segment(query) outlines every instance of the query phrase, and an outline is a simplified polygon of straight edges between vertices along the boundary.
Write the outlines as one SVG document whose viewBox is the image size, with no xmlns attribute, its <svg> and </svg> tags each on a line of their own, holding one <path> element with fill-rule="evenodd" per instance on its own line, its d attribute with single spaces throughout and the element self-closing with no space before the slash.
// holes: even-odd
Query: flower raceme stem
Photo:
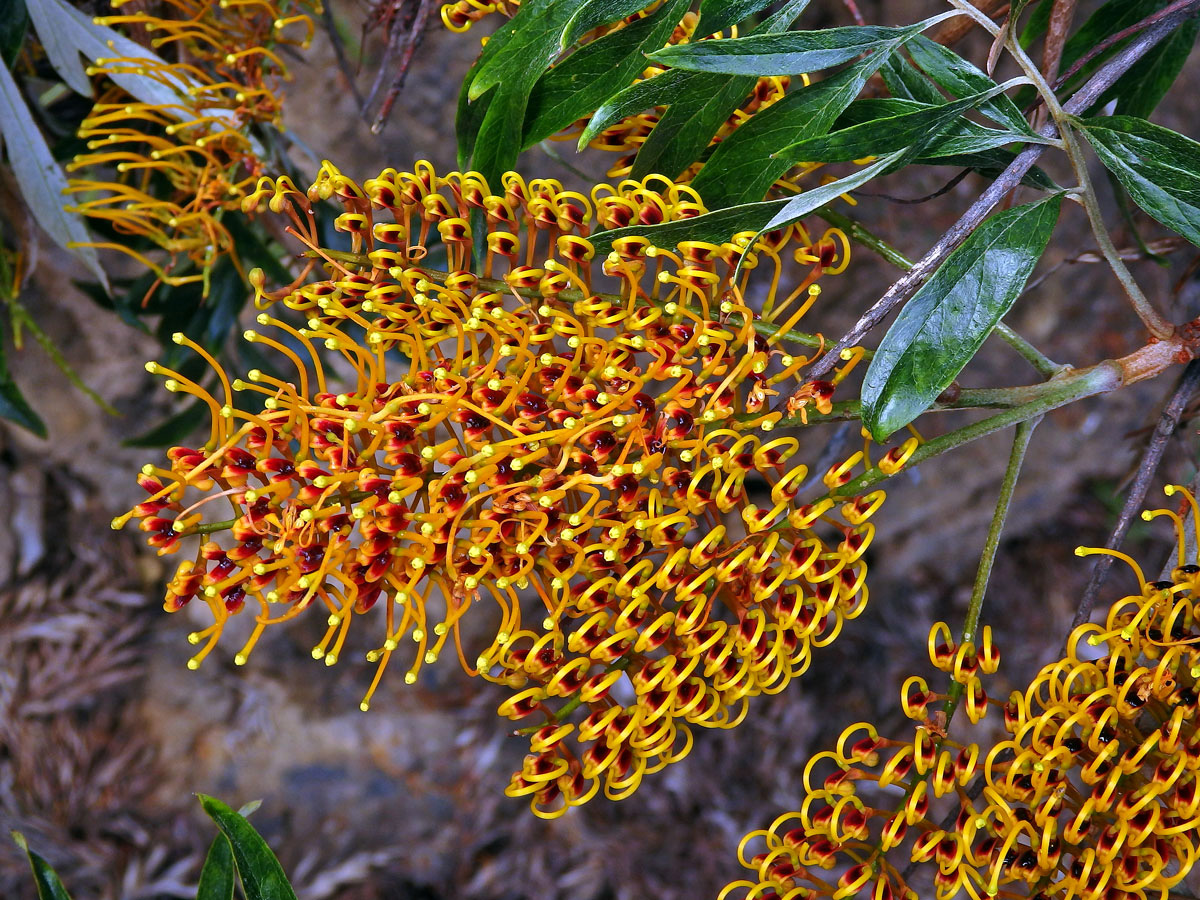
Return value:
<svg viewBox="0 0 1200 900">
<path fill-rule="evenodd" d="M 739 856 L 754 878 L 729 884 L 721 898 L 917 897 L 907 878 L 923 867 L 933 870 L 934 897 L 1077 897 L 1092 900 L 1172 895 L 1192 870 L 1200 852 L 1200 731 L 1196 726 L 1200 677 L 1200 563 L 1185 541 L 1185 520 L 1200 524 L 1200 507 L 1188 490 L 1172 485 L 1166 493 L 1182 498 L 1179 508 L 1145 512 L 1143 519 L 1169 518 L 1177 531 L 1177 563 L 1167 581 L 1148 582 L 1135 561 L 1116 551 L 1080 547 L 1078 555 L 1111 554 L 1131 564 L 1141 590 L 1112 604 L 1103 624 L 1083 624 L 1073 632 L 1064 658 L 1042 668 L 1029 686 L 1002 703 L 985 697 L 977 673 L 994 674 L 1000 659 L 985 627 L 979 646 L 952 643 L 948 626 L 935 624 L 929 640 L 930 660 L 962 687 L 973 724 L 992 706 L 1003 712 L 1004 739 L 964 744 L 947 737 L 929 708 L 939 698 L 916 676 L 901 689 L 904 713 L 918 722 L 911 742 L 883 739 L 870 723 L 859 723 L 844 731 L 834 750 L 816 755 L 804 772 L 806 799 L 800 811 L 780 816 L 768 829 L 747 834 Z M 887 791 L 901 786 L 906 800 L 899 811 Z M 765 852 L 749 855 L 754 845 L 765 845 Z"/>
<path fill-rule="evenodd" d="M 136 519 L 160 553 L 176 553 L 189 535 L 203 535 L 167 588 L 168 611 L 198 598 L 210 608 L 214 624 L 195 635 L 195 666 L 214 648 L 229 617 L 251 609 L 256 628 L 234 659 L 244 664 L 265 628 L 313 610 L 328 624 L 312 655 L 332 666 L 346 651 L 351 622 L 372 616 L 383 635 L 366 657 L 377 666 L 362 708 L 366 710 L 386 668 L 400 664 L 409 683 L 446 652 L 456 654 L 466 672 L 512 690 L 498 712 L 522 725 L 532 750 L 508 793 L 530 797 L 535 814 L 552 817 L 600 792 L 616 800 L 691 748 L 691 727 L 734 727 L 745 715 L 750 697 L 782 690 L 867 602 L 865 559 L 882 491 L 808 506 L 794 500 L 808 469 L 795 461 L 797 438 L 772 433 L 784 411 L 770 405 L 807 362 L 755 331 L 756 318 L 792 327 L 815 300 L 828 257 L 799 224 L 750 244 L 746 234 L 722 244 L 685 242 L 669 249 L 626 238 L 596 260 L 589 229 L 685 218 L 704 211 L 694 191 L 661 178 L 597 187 L 588 198 L 549 181 L 506 174 L 497 193 L 474 172 L 439 176 L 428 163 L 356 184 L 327 163 L 308 192 L 284 178 L 261 180 L 244 205 L 284 215 L 312 257 L 295 283 L 273 291 L 253 272 L 260 326 L 244 337 L 295 371 L 290 381 L 256 370 L 233 380 L 218 368 L 219 396 L 153 362 L 169 389 L 199 396 L 211 408 L 210 440 L 201 448 L 173 448 L 165 466 L 146 466 L 140 480 L 149 497 L 113 525 Z M 320 247 L 312 205 L 327 197 L 343 205 L 335 227 L 350 236 L 351 257 Z M 435 279 L 422 265 L 435 234 L 447 251 L 449 272 Z M 808 385 L 798 409 L 828 410 L 833 383 Z M 825 476 L 831 489 L 870 461 L 866 447 Z M 485 221 L 483 263 L 473 265 L 472 215 Z M 751 278 L 766 276 L 762 307 L 747 306 Z M 233 521 L 208 522 L 210 500 L 233 507 Z M 913 438 L 885 455 L 897 469 L 917 445 Z M 789 252 L 801 266 L 794 286 L 784 286 Z"/>
</svg>

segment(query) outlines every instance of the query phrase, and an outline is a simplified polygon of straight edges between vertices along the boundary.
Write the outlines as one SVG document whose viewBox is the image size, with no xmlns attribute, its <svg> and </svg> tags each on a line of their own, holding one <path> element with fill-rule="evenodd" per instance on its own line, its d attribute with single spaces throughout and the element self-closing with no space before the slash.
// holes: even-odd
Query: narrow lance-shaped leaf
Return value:
<svg viewBox="0 0 1200 900">
<path fill-rule="evenodd" d="M 235 869 L 230 841 L 222 834 L 218 834 L 211 844 L 200 874 L 196 900 L 232 900 L 235 886 Z"/>
<path fill-rule="evenodd" d="M 805 192 L 793 198 L 738 205 L 688 219 L 651 226 L 630 226 L 596 233 L 590 240 L 598 253 L 607 253 L 616 239 L 628 236 L 646 236 L 655 246 L 672 247 L 684 239 L 720 243 L 741 232 L 762 233 L 796 220 L 866 182 L 902 160 L 909 150 L 901 150 L 887 156 L 841 179 Z"/>
<path fill-rule="evenodd" d="M 1115 114 L 1148 118 L 1178 77 L 1192 50 L 1200 31 L 1200 16 L 1187 21 L 1139 60 L 1110 90 L 1101 102 L 1111 98 L 1116 100 Z"/>
<path fill-rule="evenodd" d="M 618 22 L 646 8 L 650 4 L 645 0 L 584 0 L 563 27 L 560 43 L 560 51 L 565 51 L 581 37 L 589 31 L 600 26 Z"/>
<path fill-rule="evenodd" d="M 732 110 L 727 110 L 712 101 L 717 85 L 725 82 L 700 78 L 698 73 L 674 68 L 662 73 L 635 83 L 615 93 L 597 107 L 579 139 L 578 146 L 581 150 L 601 132 L 617 121 L 653 107 L 687 103 L 695 109 L 686 116 L 699 114 L 716 123 L 700 145 L 701 150 Z M 762 24 L 762 28 L 782 30 L 807 4 L 808 0 L 794 0 Z M 663 146 L 672 131 L 678 131 L 680 121 L 686 117 L 681 106 L 673 115 L 668 108 L 663 134 L 655 140 L 659 147 L 652 144 L 646 160 L 663 152 Z"/>
<path fill-rule="evenodd" d="M 1155 219 L 1200 247 L 1200 144 L 1178 133 L 1133 116 L 1114 116 L 1079 121 L 1083 134 L 1108 170 L 1115 176 L 1138 206 Z"/>
<path fill-rule="evenodd" d="M 561 130 L 594 110 L 615 92 L 626 86 L 641 73 L 645 66 L 644 51 L 664 45 L 687 8 L 689 0 L 669 0 L 653 14 L 589 43 L 543 74 L 534 87 L 528 100 L 522 147 L 528 147 Z"/>
<path fill-rule="evenodd" d="M 872 125 L 893 130 L 890 138 L 880 144 L 883 151 L 909 143 L 924 130 L 923 115 L 932 116 L 947 105 L 944 100 L 938 106 L 894 97 L 860 99 L 850 105 L 836 123 L 839 130 L 828 136 L 833 146 L 824 150 L 815 144 L 800 151 L 786 150 L 787 158 L 808 161 L 842 161 L 853 158 L 844 155 L 851 151 L 832 139 L 839 135 L 853 136 L 851 128 L 858 129 L 859 136 Z M 952 121 L 937 140 L 932 142 L 922 151 L 921 160 L 930 160 L 939 157 L 982 152 L 1016 142 L 1044 142 L 1040 136 L 1031 141 L 1025 133 L 1008 129 L 988 128 L 959 115 Z"/>
<path fill-rule="evenodd" d="M 199 798 L 203 808 L 229 841 L 242 885 L 247 900 L 296 900 L 296 896 L 278 860 L 266 843 L 246 819 L 216 798 L 201 794 Z"/>
<path fill-rule="evenodd" d="M 702 0 L 699 13 L 700 17 L 695 32 L 696 37 L 705 37 L 726 29 L 767 7 L 772 0 Z"/>
<path fill-rule="evenodd" d="M 884 51 L 878 51 L 829 78 L 790 92 L 776 103 L 758 112 L 718 144 L 693 181 L 692 186 L 710 208 L 716 209 L 753 201 L 764 197 L 772 184 L 794 164 L 790 159 L 773 156 L 778 147 L 823 134 L 854 99 L 877 68 Z"/>
<path fill-rule="evenodd" d="M 582 150 L 590 141 L 615 122 L 655 106 L 664 105 L 695 77 L 695 73 L 672 69 L 628 86 L 610 97 L 596 109 L 580 137 L 577 148 Z"/>
<path fill-rule="evenodd" d="M 38 854 L 29 849 L 26 839 L 21 833 L 12 830 L 11 835 L 14 841 L 27 855 L 33 874 L 38 900 L 70 900 L 69 895 L 58 876 L 50 865 Z"/>
<path fill-rule="evenodd" d="M 32 117 L 7 66 L 0 66 L 0 135 L 9 148 L 9 161 L 19 189 L 34 218 L 58 246 L 77 256 L 108 290 L 108 283 L 94 248 L 78 245 L 90 242 L 91 237 L 80 215 L 65 210 L 63 193 L 68 187 L 67 180 Z"/>
<path fill-rule="evenodd" d="M 933 105 L 940 105 L 946 102 L 946 98 L 938 88 L 919 70 L 914 66 L 901 53 L 892 53 L 880 69 L 880 74 L 893 98 L 912 100 Z"/>
<path fill-rule="evenodd" d="M 1061 193 L 1038 202 L 1008 210 L 989 218 L 951 255 L 903 308 L 876 351 L 865 376 L 862 391 L 863 422 L 875 439 L 881 441 L 925 412 L 965 366 L 1018 298 L 1052 235 L 1062 201 Z"/>
<path fill-rule="evenodd" d="M 461 88 L 456 119 L 460 166 L 471 165 L 491 181 L 514 164 L 520 150 L 520 139 L 529 95 L 537 80 L 557 55 L 564 27 L 579 6 L 566 0 L 531 0 L 521 6 L 516 15 L 493 34 L 473 67 L 468 73 Z"/>
<path fill-rule="evenodd" d="M 1010 87 L 1008 82 L 985 91 L 936 107 L 927 107 L 890 117 L 862 123 L 819 137 L 797 143 L 779 150 L 779 155 L 794 161 L 849 161 L 911 145 L 927 137 L 934 131 L 942 131 L 965 112 Z M 907 105 L 913 101 L 891 101 Z"/>
<path fill-rule="evenodd" d="M 24 41 L 29 24 L 28 12 L 24 0 L 0 0 L 0 62 L 10 67 L 15 63 L 17 55 Z"/>
<path fill-rule="evenodd" d="M 701 156 L 713 137 L 754 88 L 758 78 L 751 76 L 733 76 L 698 72 L 683 88 L 670 98 L 668 107 L 638 151 L 631 170 L 631 178 L 642 179 L 653 172 L 673 178 Z M 808 4 L 809 0 L 790 0 L 756 28 L 754 34 L 784 31 Z"/>
<path fill-rule="evenodd" d="M 687 70 L 749 76 L 793 75 L 826 69 L 887 45 L 911 30 L 921 31 L 957 13 L 952 11 L 907 27 L 853 26 L 821 30 L 778 33 L 758 33 L 733 39 L 705 41 L 671 46 L 650 55 L 652 61 Z"/>
<path fill-rule="evenodd" d="M 989 90 L 997 83 L 969 62 L 946 47 L 922 35 L 913 38 L 906 46 L 916 65 L 955 98 Z M 981 104 L 979 108 L 980 112 L 1016 131 L 1032 136 L 1036 134 L 1029 125 L 1018 107 L 1008 96 L 1001 94 Z"/>
</svg>

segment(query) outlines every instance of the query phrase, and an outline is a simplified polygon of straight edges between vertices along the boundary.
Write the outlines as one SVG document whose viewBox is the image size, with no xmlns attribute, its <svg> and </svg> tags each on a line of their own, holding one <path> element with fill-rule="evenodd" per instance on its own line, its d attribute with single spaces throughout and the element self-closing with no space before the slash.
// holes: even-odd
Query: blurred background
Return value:
<svg viewBox="0 0 1200 900">
<path fill-rule="evenodd" d="M 697 732 L 694 752 L 618 804 L 597 800 L 549 823 L 502 793 L 526 746 L 494 712 L 502 694 L 467 680 L 452 663 L 426 669 L 418 686 L 387 678 L 367 714 L 357 708 L 373 669 L 356 653 L 329 669 L 308 653 L 323 625 L 302 619 L 266 634 L 248 666 L 233 666 L 235 642 L 223 643 L 197 672 L 186 670 L 193 610 L 168 617 L 160 607 L 167 567 L 131 531 L 112 532 L 108 520 L 141 498 L 133 475 L 160 453 L 121 445 L 169 414 L 171 397 L 141 366 L 159 351 L 153 340 L 104 313 L 72 284 L 85 273 L 47 241 L 25 301 L 87 382 L 121 413 L 112 418 L 75 389 L 36 347 L 8 351 L 15 378 L 49 425 L 46 441 L 0 422 L 0 826 L 19 830 L 59 871 L 76 898 L 188 897 L 213 830 L 192 795 L 210 792 L 234 806 L 262 798 L 251 820 L 277 852 L 304 900 L 711 898 L 740 874 L 736 852 L 740 836 L 798 805 L 804 762 L 848 725 L 863 719 L 900 729 L 897 691 L 908 674 L 934 675 L 923 646 L 932 620 L 960 623 L 1012 436 L 998 434 L 893 479 L 871 551 L 870 606 L 786 693 L 756 700 L 744 724 L 733 731 Z M 1052 413 L 1036 433 L 997 564 L 983 619 L 995 628 L 1005 661 L 988 691 L 1002 697 L 1057 653 L 1091 568 L 1073 549 L 1103 543 L 1122 503 L 1123 491 L 1178 372 Z M 308 177 L 327 156 L 355 180 L 429 158 L 441 172 L 454 168 L 454 97 L 489 25 L 456 36 L 431 18 L 383 133 L 373 134 L 354 96 L 369 89 L 386 47 L 380 32 L 362 28 L 381 9 L 362 0 L 331 0 L 354 88 L 323 29 L 311 50 L 291 60 L 285 122 L 301 142 L 292 157 Z M 1071 260 L 1092 246 L 1083 212 L 1068 203 L 1062 229 L 1038 272 L 1047 274 L 1006 320 L 1056 360 L 1084 365 L 1140 347 L 1141 332 L 1106 267 Z M 852 214 L 913 258 L 921 256 L 982 188 L 973 175 L 933 201 L 914 205 L 862 194 Z M 897 272 L 857 246 L 846 274 L 828 278 L 812 327 L 835 336 L 885 290 Z M 1166 264 L 1131 263 L 1147 292 L 1178 322 L 1200 314 L 1200 286 L 1181 252 Z M 1007 347 L 990 343 L 962 377 L 964 387 L 1033 382 L 1036 374 Z M 1192 407 L 1170 446 L 1149 502 L 1158 504 L 1160 484 L 1194 477 L 1197 446 Z M 869 23 L 906 24 L 944 8 L 932 0 L 858 0 Z M 955 170 L 928 168 L 874 185 L 871 192 L 915 199 L 943 187 Z M 1196 137 L 1200 93 L 1176 87 L 1154 119 Z M 25 861 L 15 846 L 0 840 L 0 897 L 33 897 Z M 1155 572 L 1171 550 L 1164 534 L 1138 523 L 1126 547 Z M 579 185 L 581 176 L 536 148 L 522 160 L 523 171 Z M 801 21 L 809 29 L 852 22 L 840 1 L 818 0 Z M 571 165 L 600 180 L 612 157 L 585 155 Z M 1131 585 L 1118 566 L 1101 595 L 1102 607 Z M 972 34 L 955 48 L 979 64 L 987 44 Z M 955 419 L 927 417 L 921 424 L 927 437 L 952 427 Z M 1200 84 L 1200 60 L 1193 58 L 1178 85 Z M 807 439 L 828 443 L 837 425 Z M 1099 4 L 1081 4 L 1077 22 Z M 1117 224 L 1118 247 L 1131 241 Z"/>
</svg>

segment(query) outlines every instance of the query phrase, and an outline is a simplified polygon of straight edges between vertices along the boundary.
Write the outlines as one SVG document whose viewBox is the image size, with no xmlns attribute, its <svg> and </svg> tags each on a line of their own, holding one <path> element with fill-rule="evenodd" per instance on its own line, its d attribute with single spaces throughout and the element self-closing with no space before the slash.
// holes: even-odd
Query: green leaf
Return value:
<svg viewBox="0 0 1200 900">
<path fill-rule="evenodd" d="M 673 179 L 701 155 L 721 126 L 755 87 L 758 79 L 751 77 L 731 77 L 696 72 L 685 87 L 669 105 L 637 153 L 629 176 L 638 180 L 656 172 Z"/>
<path fill-rule="evenodd" d="M 38 900 L 70 900 L 69 895 L 59 878 L 50 865 L 41 856 L 29 849 L 27 842 L 23 835 L 15 830 L 10 833 L 15 843 L 26 853 L 32 869 Z"/>
<path fill-rule="evenodd" d="M 460 132 L 460 162 L 477 170 L 492 184 L 497 184 L 501 175 L 514 166 L 521 150 L 521 140 L 527 105 L 535 84 L 557 56 L 565 27 L 579 7 L 568 0 L 533 0 L 522 5 L 515 16 L 495 33 L 465 80 L 460 95 L 458 120 L 468 126 L 467 132 Z M 469 106 L 480 103 L 486 94 L 487 102 L 481 117 L 471 112 Z"/>
<path fill-rule="evenodd" d="M 765 196 L 771 185 L 793 165 L 789 159 L 773 155 L 779 147 L 824 134 L 859 93 L 878 67 L 883 52 L 869 56 L 829 78 L 788 93 L 778 102 L 757 113 L 718 144 L 691 184 L 709 208 L 715 209 L 759 200 Z"/>
<path fill-rule="evenodd" d="M 721 243 L 742 232 L 761 233 L 792 222 L 835 199 L 841 194 L 857 188 L 895 163 L 902 161 L 908 150 L 902 150 L 884 157 L 876 162 L 834 182 L 807 191 L 793 198 L 744 204 L 683 220 L 650 226 L 635 225 L 596 233 L 590 240 L 598 253 L 607 253 L 616 239 L 628 236 L 641 236 L 650 239 L 655 246 L 674 247 L 682 240 L 694 240 Z"/>
<path fill-rule="evenodd" d="M 695 73 L 672 69 L 631 85 L 613 95 L 598 107 L 579 139 L 578 146 L 581 150 L 606 128 L 620 120 L 653 107 L 667 104 L 672 97 L 680 93 L 695 77 Z"/>
<path fill-rule="evenodd" d="M 6 66 L 11 67 L 14 63 L 24 41 L 29 25 L 28 11 L 24 0 L 0 0 L 0 58 Z"/>
<path fill-rule="evenodd" d="M 702 0 L 699 13 L 700 17 L 694 33 L 696 37 L 705 37 L 724 30 L 769 6 L 771 0 Z"/>
<path fill-rule="evenodd" d="M 0 136 L 7 146 L 9 161 L 22 196 L 36 221 L 59 246 L 77 256 L 108 290 L 108 283 L 94 248 L 71 245 L 90 242 L 91 238 L 81 216 L 65 210 L 63 193 L 67 188 L 67 180 L 32 117 L 9 70 L 0 65 Z"/>
<path fill-rule="evenodd" d="M 238 872 L 247 900 L 297 900 L 279 861 L 266 843 L 246 819 L 218 799 L 200 793 L 199 799 L 206 813 L 212 818 L 231 845 Z"/>
<path fill-rule="evenodd" d="M 665 45 L 688 6 L 688 0 L 670 0 L 654 13 L 584 46 L 542 75 L 534 87 L 528 100 L 522 143 L 526 148 L 550 136 L 592 112 L 613 94 L 638 77 L 645 67 L 644 51 Z"/>
<path fill-rule="evenodd" d="M 669 105 L 639 150 L 631 170 L 631 177 L 639 179 L 655 172 L 673 178 L 701 156 L 723 123 L 735 112 L 755 86 L 757 78 L 749 76 L 733 76 L 695 73 L 695 77 L 669 99 Z M 787 28 L 810 0 L 791 0 L 755 28 L 755 33 L 781 31 Z"/>
<path fill-rule="evenodd" d="M 1007 88 L 1003 85 L 995 85 L 988 90 L 938 106 L 927 106 L 910 101 L 893 99 L 860 102 L 877 104 L 884 109 L 912 109 L 912 111 L 867 121 L 818 137 L 805 140 L 781 149 L 777 154 L 793 161 L 848 161 L 889 152 L 914 144 L 934 132 L 957 134 L 956 125 L 962 114 Z M 985 149 L 1025 137 L 1007 132 L 995 132 L 995 143 L 983 142 L 971 147 L 971 141 L 959 142 L 951 152 L 968 152 Z M 962 130 L 971 133 L 970 124 L 963 121 Z M 974 126 L 982 132 L 994 131 Z M 938 142 L 925 141 L 931 147 Z"/>
<path fill-rule="evenodd" d="M 894 98 L 912 100 L 932 105 L 940 105 L 946 102 L 946 98 L 931 81 L 898 52 L 889 55 L 885 63 L 880 69 L 880 74 Z"/>
<path fill-rule="evenodd" d="M 879 145 L 882 150 L 895 149 L 895 145 L 908 145 L 923 129 L 920 113 L 930 116 L 947 105 L 944 101 L 938 106 L 893 97 L 860 99 L 851 104 L 835 124 L 840 128 L 829 137 L 850 132 L 851 128 L 859 129 L 859 135 L 865 135 L 872 123 L 882 128 L 895 129 L 895 138 Z M 1025 132 L 984 127 L 962 116 L 951 121 L 937 140 L 931 142 L 921 153 L 921 162 L 941 157 L 983 152 L 1015 142 L 1045 142 L 1039 137 L 1032 141 Z M 801 157 L 807 161 L 836 161 L 854 157 L 840 157 L 836 160 L 814 155 L 823 152 L 815 147 Z M 786 153 L 789 159 L 801 159 L 788 148 L 780 153 Z"/>
<path fill-rule="evenodd" d="M 589 31 L 600 26 L 618 22 L 642 10 L 649 5 L 647 0 L 584 0 L 564 26 L 560 40 L 560 52 L 564 52 L 581 37 Z"/>
<path fill-rule="evenodd" d="M 654 62 L 693 71 L 749 76 L 794 75 L 822 70 L 848 61 L 864 53 L 879 49 L 909 34 L 915 34 L 946 18 L 948 14 L 943 14 L 906 27 L 855 26 L 809 31 L 778 33 L 756 33 L 743 37 L 673 45 L 648 56 Z"/>
<path fill-rule="evenodd" d="M 1200 16 L 1188 20 L 1141 59 L 1114 85 L 1107 96 L 1116 99 L 1115 113 L 1119 115 L 1131 115 L 1148 119 L 1177 78 L 1193 48 L 1200 30 Z"/>
<path fill-rule="evenodd" d="M 1062 201 L 1061 193 L 1037 202 L 1005 211 L 987 220 L 951 255 L 903 308 L 876 351 L 864 379 L 862 391 L 862 421 L 875 439 L 881 441 L 922 414 L 956 377 L 1018 298 L 1052 235 Z"/>
<path fill-rule="evenodd" d="M 972 169 L 987 178 L 994 180 L 1012 163 L 1018 153 L 1004 148 L 997 148 L 990 150 L 967 154 L 953 154 L 940 156 L 935 159 L 917 159 L 916 163 L 946 166 L 955 166 Z M 1043 191 L 1059 191 L 1063 189 L 1040 168 L 1034 165 L 1022 179 L 1021 183 L 1028 187 Z"/>
<path fill-rule="evenodd" d="M 922 35 L 917 35 L 906 46 L 915 64 L 927 74 L 932 80 L 956 98 L 988 90 L 995 86 L 996 82 L 973 65 L 946 47 Z M 979 111 L 1014 131 L 1031 136 L 1035 134 L 1014 102 L 1002 94 L 980 105 Z"/>
<path fill-rule="evenodd" d="M 1137 205 L 1159 222 L 1176 231 L 1194 244 L 1200 245 L 1200 144 L 1178 133 L 1133 116 L 1115 116 L 1078 121 L 1083 134 L 1108 170 L 1117 178 Z"/>
<path fill-rule="evenodd" d="M 1165 0 L 1110 0 L 1096 10 L 1065 42 L 1060 63 L 1060 71 L 1065 72 L 1085 54 L 1109 37 L 1135 24 L 1165 5 Z M 1129 42 L 1131 36 L 1118 42 L 1086 63 L 1057 93 L 1062 98 L 1066 97 L 1101 65 Z M 1013 98 L 1018 107 L 1025 107 L 1035 100 L 1037 92 L 1031 87 L 1024 87 Z M 1031 18 L 1030 26 L 1041 21 L 1037 15 Z M 1042 6 L 1051 6 L 1043 0 Z M 1046 24 L 1040 24 L 1043 32 Z"/>
<path fill-rule="evenodd" d="M 230 842 L 222 833 L 213 839 L 200 874 L 196 900 L 232 900 L 235 886 L 235 869 Z"/>
</svg>

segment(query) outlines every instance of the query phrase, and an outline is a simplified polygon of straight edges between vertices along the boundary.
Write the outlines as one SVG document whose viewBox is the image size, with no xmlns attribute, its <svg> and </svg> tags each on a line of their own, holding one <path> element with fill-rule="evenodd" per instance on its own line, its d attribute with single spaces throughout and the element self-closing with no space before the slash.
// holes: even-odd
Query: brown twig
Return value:
<svg viewBox="0 0 1200 900">
<path fill-rule="evenodd" d="M 356 80 L 356 74 L 350 66 L 341 37 L 338 32 L 332 11 L 332 3 L 322 5 L 321 21 L 330 41 L 338 67 L 346 81 L 360 110 L 365 108 L 365 101 L 358 87 Z"/>
<path fill-rule="evenodd" d="M 828 373 L 839 363 L 843 349 L 856 345 L 897 306 L 910 297 L 945 260 L 987 217 L 1020 182 L 1046 149 L 1045 144 L 1033 144 L 1024 149 L 913 268 L 894 283 L 884 294 L 833 347 L 810 368 L 805 377 L 817 380 Z M 1077 114 L 1087 109 L 1133 65 L 1200 8 L 1200 0 L 1186 0 L 1172 15 L 1163 17 L 1101 68 L 1072 97 L 1063 109 L 1070 114 Z M 1038 131 L 1042 137 L 1053 138 L 1058 133 L 1052 122 Z"/>
<path fill-rule="evenodd" d="M 1047 81 L 1053 82 L 1060 64 L 1064 45 L 1073 20 L 1077 0 L 1054 0 L 1049 19 L 1043 53 L 1042 72 Z"/>
<path fill-rule="evenodd" d="M 932 33 L 931 39 L 945 46 L 951 46 L 963 38 L 973 26 L 972 20 L 964 17 L 956 17 L 945 22 Z M 994 19 L 999 19 L 1008 14 L 1009 6 L 1008 0 L 972 0 L 972 4 L 985 14 Z"/>
<path fill-rule="evenodd" d="M 1185 369 L 1175 390 L 1160 414 L 1158 422 L 1141 461 L 1124 505 L 1105 547 L 1117 551 L 1123 542 L 1136 512 L 1142 507 L 1151 481 L 1160 463 L 1168 442 L 1178 427 L 1185 408 L 1200 386 L 1200 360 L 1192 360 Z M 1100 554 L 1071 623 L 1071 631 L 1089 618 L 1100 589 L 1114 561 L 1114 557 Z"/>
<path fill-rule="evenodd" d="M 388 91 L 370 127 L 373 134 L 380 134 L 406 78 L 414 55 L 423 38 L 426 24 L 433 10 L 433 0 L 421 0 L 410 15 L 404 17 L 402 21 L 394 21 L 389 29 L 389 40 L 385 57 L 363 109 L 372 104 L 382 84 L 382 80 L 393 55 L 399 51 L 400 57 Z"/>
<path fill-rule="evenodd" d="M 856 25 L 862 26 L 866 24 L 865 20 L 857 6 L 856 0 L 843 0 L 843 4 L 847 9 Z"/>
</svg>

